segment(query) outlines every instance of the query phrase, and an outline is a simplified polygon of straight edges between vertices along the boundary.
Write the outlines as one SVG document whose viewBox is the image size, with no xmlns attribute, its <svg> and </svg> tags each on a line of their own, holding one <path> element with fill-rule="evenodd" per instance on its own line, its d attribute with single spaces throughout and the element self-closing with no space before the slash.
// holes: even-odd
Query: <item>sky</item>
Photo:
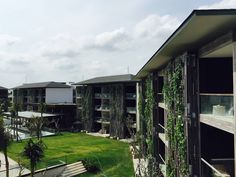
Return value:
<svg viewBox="0 0 236 177">
<path fill-rule="evenodd" d="M 68 82 L 77 82 L 94 77 L 110 75 L 125 74 L 136 74 L 172 33 L 194 9 L 231 8 L 236 8 L 236 0 L 183 0 L 179 1 L 167 0 L 64 0 L 0 0 L 0 86 L 11 88 L 26 83 L 51 81 Z"/>
</svg>

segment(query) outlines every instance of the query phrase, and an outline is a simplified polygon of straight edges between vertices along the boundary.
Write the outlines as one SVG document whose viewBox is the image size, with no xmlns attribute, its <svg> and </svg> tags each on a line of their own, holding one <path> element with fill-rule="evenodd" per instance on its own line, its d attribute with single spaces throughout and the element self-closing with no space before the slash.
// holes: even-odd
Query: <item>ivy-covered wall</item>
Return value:
<svg viewBox="0 0 236 177">
<path fill-rule="evenodd" d="M 165 79 L 163 88 L 164 100 L 167 107 L 167 128 L 167 138 L 169 143 L 167 156 L 166 160 L 167 166 L 167 177 L 183 177 L 188 176 L 189 172 L 189 168 L 187 150 L 186 126 L 185 119 L 185 97 L 184 92 L 186 88 L 184 88 L 185 79 L 184 76 L 184 69 L 186 60 L 186 56 L 184 55 L 177 58 L 173 61 L 169 63 L 165 69 Z M 154 139 L 153 134 L 155 127 L 153 123 L 154 119 L 153 113 L 156 103 L 155 104 L 153 81 L 155 81 L 151 72 L 140 84 L 140 88 L 139 107 L 138 106 L 139 111 L 141 126 L 140 130 L 141 136 L 141 145 L 143 152 L 145 159 L 146 157 L 147 162 L 155 156 L 154 151 Z"/>
<path fill-rule="evenodd" d="M 124 110 L 124 85 L 122 84 L 115 84 L 111 86 L 110 93 L 110 119 L 111 117 L 110 124 L 110 135 L 113 137 L 125 138 L 125 117 Z"/>
<path fill-rule="evenodd" d="M 145 158 L 147 159 L 149 165 L 150 162 L 153 158 L 153 147 L 153 109 L 155 104 L 153 86 L 152 84 L 153 82 L 152 78 L 153 80 L 151 73 L 146 79 L 142 81 L 140 89 L 140 94 L 138 104 L 138 108 L 140 117 L 141 129 L 140 127 L 141 141 L 141 145 L 144 157 Z"/>
<path fill-rule="evenodd" d="M 90 131 L 92 131 L 93 127 L 93 111 L 94 113 L 93 106 L 93 90 L 92 86 L 84 86 L 82 89 L 82 105 L 81 120 L 83 126 L 85 130 Z"/>
<path fill-rule="evenodd" d="M 185 136 L 185 122 L 184 111 L 185 111 L 184 102 L 184 57 L 180 57 L 174 61 L 169 64 L 166 69 L 165 77 L 166 77 L 163 89 L 164 101 L 167 107 L 167 134 L 169 145 L 168 149 L 167 168 L 167 176 L 170 177 L 183 176 L 188 176 L 189 170 L 188 172 L 187 153 L 187 140 Z"/>
</svg>

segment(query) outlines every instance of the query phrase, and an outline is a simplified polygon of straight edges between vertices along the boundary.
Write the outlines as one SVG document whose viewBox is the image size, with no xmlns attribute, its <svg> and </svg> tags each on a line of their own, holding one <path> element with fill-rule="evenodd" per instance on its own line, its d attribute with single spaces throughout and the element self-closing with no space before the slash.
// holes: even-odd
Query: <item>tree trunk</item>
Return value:
<svg viewBox="0 0 236 177">
<path fill-rule="evenodd" d="M 31 177 L 35 176 L 34 175 L 34 168 L 35 170 L 34 162 L 31 161 L 30 167 L 31 173 Z"/>
<path fill-rule="evenodd" d="M 9 177 L 9 163 L 7 155 L 7 148 L 5 148 L 4 151 L 5 161 L 6 173 L 6 177 Z"/>
</svg>

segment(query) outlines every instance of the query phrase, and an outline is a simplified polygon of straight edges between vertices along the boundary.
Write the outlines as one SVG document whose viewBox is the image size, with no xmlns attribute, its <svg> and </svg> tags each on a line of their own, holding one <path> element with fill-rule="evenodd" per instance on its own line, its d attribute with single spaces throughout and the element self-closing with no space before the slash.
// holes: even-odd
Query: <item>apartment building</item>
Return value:
<svg viewBox="0 0 236 177">
<path fill-rule="evenodd" d="M 4 100 L 8 99 L 8 89 L 4 87 L 0 86 L 0 100 Z"/>
<path fill-rule="evenodd" d="M 13 102 L 19 104 L 21 112 L 22 111 L 32 111 L 37 112 L 41 111 L 39 109 L 40 103 L 44 103 L 46 106 L 45 112 L 47 113 L 51 113 L 61 115 L 61 123 L 62 127 L 67 127 L 72 125 L 73 121 L 75 121 L 76 109 L 76 104 L 74 103 L 74 99 L 75 95 L 73 87 L 65 83 L 57 82 L 42 82 L 38 83 L 29 83 L 21 85 L 17 87 L 13 88 Z"/>
<path fill-rule="evenodd" d="M 136 130 L 136 80 L 133 79 L 133 75 L 129 74 L 125 75 L 118 75 L 112 76 L 98 77 L 76 83 L 77 96 L 76 100 L 77 104 L 77 115 L 79 120 L 81 120 L 84 129 L 88 131 L 97 132 L 108 134 L 114 137 L 123 138 L 130 137 Z"/>
<path fill-rule="evenodd" d="M 7 111 L 7 104 L 5 104 L 8 100 L 8 89 L 4 87 L 0 86 L 0 103 L 2 104 L 3 102 L 4 106 L 4 111 Z"/>
<path fill-rule="evenodd" d="M 153 135 L 152 136 L 152 145 L 153 150 L 152 155 L 156 158 L 163 176 L 235 176 L 235 158 L 236 148 L 235 127 L 236 91 L 236 18 L 236 10 L 230 9 L 228 10 L 194 10 L 158 50 L 142 68 L 137 74 L 136 78 L 140 79 L 139 86 L 139 93 L 145 108 L 145 102 L 149 102 L 150 97 L 147 96 L 148 82 L 150 80 L 154 101 L 151 114 Z M 147 125 L 144 124 L 140 126 L 144 136 L 148 137 L 147 132 Z M 139 110 L 144 119 L 149 119 Z"/>
</svg>

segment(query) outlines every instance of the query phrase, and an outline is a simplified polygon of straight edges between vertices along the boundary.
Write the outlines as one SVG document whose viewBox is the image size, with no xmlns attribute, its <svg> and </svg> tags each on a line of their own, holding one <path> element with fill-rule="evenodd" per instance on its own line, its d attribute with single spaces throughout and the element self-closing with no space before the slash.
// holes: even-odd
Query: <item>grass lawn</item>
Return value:
<svg viewBox="0 0 236 177">
<path fill-rule="evenodd" d="M 130 177 L 134 176 L 133 165 L 130 152 L 129 151 L 129 144 L 106 138 L 90 136 L 83 133 L 63 133 L 63 135 L 42 138 L 47 147 L 45 151 L 45 156 L 40 163 L 37 168 L 39 169 L 48 165 L 54 165 L 59 163 L 59 160 L 67 161 L 68 163 L 72 163 L 84 159 L 89 159 L 101 164 L 100 165 L 102 171 L 96 174 L 88 174 L 80 175 L 80 177 L 88 177 L 92 176 L 97 177 L 103 176 L 112 177 Z M 26 142 L 24 141 L 19 143 L 15 142 L 11 144 L 8 151 L 10 157 L 16 160 L 20 158 L 25 166 L 28 168 L 29 166 L 29 162 L 26 158 L 22 157 L 21 153 Z"/>
</svg>

